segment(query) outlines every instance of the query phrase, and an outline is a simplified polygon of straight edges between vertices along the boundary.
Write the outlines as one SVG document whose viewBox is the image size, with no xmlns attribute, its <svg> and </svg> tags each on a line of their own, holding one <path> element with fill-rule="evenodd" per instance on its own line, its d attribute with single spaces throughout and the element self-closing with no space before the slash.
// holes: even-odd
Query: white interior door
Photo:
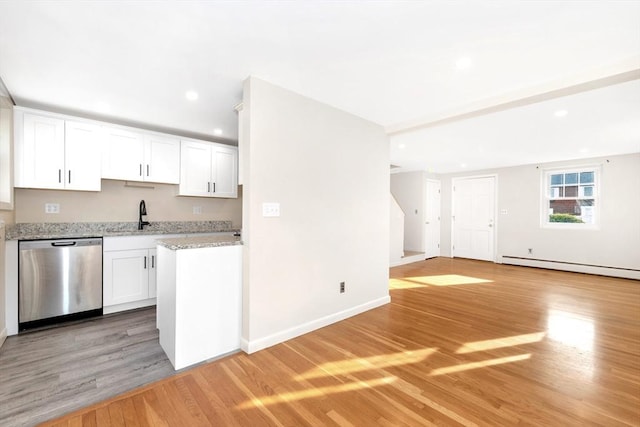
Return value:
<svg viewBox="0 0 640 427">
<path fill-rule="evenodd" d="M 494 250 L 495 228 L 495 177 L 481 177 L 477 178 L 461 178 L 453 180 L 453 240 L 452 253 L 454 257 L 460 257 L 491 261 L 495 261 Z"/>
<path fill-rule="evenodd" d="M 437 180 L 427 180 L 426 187 L 426 206 L 425 210 L 426 214 L 425 223 L 425 258 L 430 258 L 440 256 L 440 227 L 441 205 L 441 201 L 440 197 L 441 193 L 441 183 Z"/>
</svg>

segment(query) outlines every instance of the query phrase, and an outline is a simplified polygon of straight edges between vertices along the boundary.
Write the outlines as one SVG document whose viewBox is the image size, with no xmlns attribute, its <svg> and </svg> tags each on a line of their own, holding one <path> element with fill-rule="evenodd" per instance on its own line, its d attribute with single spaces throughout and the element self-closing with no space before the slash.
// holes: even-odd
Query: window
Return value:
<svg viewBox="0 0 640 427">
<path fill-rule="evenodd" d="M 579 169 L 556 170 L 548 170 L 544 172 L 544 189 L 542 221 L 543 226 L 562 226 L 579 228 L 583 227 L 587 228 L 596 226 L 598 219 L 598 192 L 599 167 L 592 166 Z"/>
</svg>

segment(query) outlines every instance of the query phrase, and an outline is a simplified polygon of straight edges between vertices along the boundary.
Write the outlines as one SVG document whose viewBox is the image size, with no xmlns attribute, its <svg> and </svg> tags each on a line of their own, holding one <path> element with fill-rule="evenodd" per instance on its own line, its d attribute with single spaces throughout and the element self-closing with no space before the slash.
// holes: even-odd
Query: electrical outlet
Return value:
<svg viewBox="0 0 640 427">
<path fill-rule="evenodd" d="M 345 282 L 340 282 L 340 293 L 344 293 L 345 291 Z"/>
<path fill-rule="evenodd" d="M 60 211 L 60 205 L 57 203 L 46 203 L 45 206 L 45 213 L 52 214 L 58 214 Z"/>
<path fill-rule="evenodd" d="M 193 214 L 198 215 L 202 214 L 202 207 L 200 206 L 193 206 Z"/>
</svg>

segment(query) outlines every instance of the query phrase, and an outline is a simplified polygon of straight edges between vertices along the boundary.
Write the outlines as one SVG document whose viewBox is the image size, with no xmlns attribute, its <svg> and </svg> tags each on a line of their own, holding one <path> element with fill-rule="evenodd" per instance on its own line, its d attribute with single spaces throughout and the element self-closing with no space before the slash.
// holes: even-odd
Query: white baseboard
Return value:
<svg viewBox="0 0 640 427">
<path fill-rule="evenodd" d="M 246 353 L 250 354 L 296 337 L 356 315 L 377 307 L 384 305 L 390 302 L 390 296 L 386 296 L 321 318 L 320 318 L 268 336 L 251 341 L 241 338 L 241 349 Z"/>
<path fill-rule="evenodd" d="M 1 348 L 5 341 L 8 335 L 7 327 L 2 329 L 4 330 L 0 331 L 0 348 Z"/>
<path fill-rule="evenodd" d="M 629 269 L 572 263 L 517 257 L 505 256 L 501 256 L 501 263 L 505 264 L 541 268 L 591 274 L 615 277 L 640 280 L 640 270 Z"/>
<path fill-rule="evenodd" d="M 241 336 L 240 344 L 240 348 L 243 352 L 248 353 L 249 353 L 249 341 L 242 337 Z"/>
<path fill-rule="evenodd" d="M 135 309 L 145 307 L 156 305 L 156 297 L 148 299 L 126 303 L 119 304 L 110 306 L 103 306 L 103 314 L 108 314 Z"/>
<path fill-rule="evenodd" d="M 398 260 L 391 261 L 390 263 L 390 267 L 394 267 L 408 264 L 416 262 L 420 262 L 425 260 L 425 255 L 426 254 L 422 253 L 421 254 L 406 256 Z"/>
</svg>

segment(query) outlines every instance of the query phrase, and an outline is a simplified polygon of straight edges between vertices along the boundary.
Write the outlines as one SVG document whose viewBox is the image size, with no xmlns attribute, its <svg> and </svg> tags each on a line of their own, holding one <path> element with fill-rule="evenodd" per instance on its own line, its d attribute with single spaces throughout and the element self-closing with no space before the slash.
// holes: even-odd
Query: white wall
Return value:
<svg viewBox="0 0 640 427">
<path fill-rule="evenodd" d="M 0 209 L 5 210 L 9 210 L 13 209 L 13 111 L 13 107 L 10 100 L 7 96 L 2 94 L 2 85 L 0 82 Z"/>
<path fill-rule="evenodd" d="M 389 255 L 390 266 L 398 265 L 404 255 L 404 229 L 405 215 L 400 206 L 391 194 L 389 198 L 390 202 L 390 221 L 389 236 L 390 240 Z"/>
<path fill-rule="evenodd" d="M 466 174 L 470 175 L 498 174 L 497 253 L 499 262 L 503 256 L 524 257 L 569 263 L 587 264 L 624 269 L 640 270 L 640 153 L 627 155 L 497 169 Z M 540 224 L 541 170 L 546 168 L 579 166 L 587 164 L 602 164 L 601 191 L 601 227 L 597 230 L 563 230 L 542 228 Z M 442 175 L 442 256 L 451 256 L 451 179 L 464 174 Z M 507 209 L 507 214 L 499 214 L 502 209 Z M 528 248 L 533 248 L 533 254 L 528 255 Z"/>
<path fill-rule="evenodd" d="M 427 177 L 425 172 L 407 172 L 405 173 L 397 173 L 391 174 L 391 192 L 398 202 L 405 214 L 404 241 L 404 250 L 411 251 L 424 252 L 424 246 L 426 194 L 426 183 Z"/>
<path fill-rule="evenodd" d="M 243 350 L 253 352 L 389 301 L 388 287 L 389 245 L 389 154 L 388 139 L 382 127 L 336 109 L 251 77 L 244 84 L 243 110 L 245 127 L 243 134 L 243 237 L 244 245 L 243 286 Z M 262 202 L 280 202 L 281 216 L 274 219 L 262 216 Z M 346 293 L 339 294 L 339 284 L 346 281 Z"/>
<path fill-rule="evenodd" d="M 0 348 L 7 337 L 8 332 L 6 326 L 5 294 L 6 290 L 5 271 L 5 223 L 0 219 L 0 266 L 3 268 L 0 268 Z"/>
</svg>

